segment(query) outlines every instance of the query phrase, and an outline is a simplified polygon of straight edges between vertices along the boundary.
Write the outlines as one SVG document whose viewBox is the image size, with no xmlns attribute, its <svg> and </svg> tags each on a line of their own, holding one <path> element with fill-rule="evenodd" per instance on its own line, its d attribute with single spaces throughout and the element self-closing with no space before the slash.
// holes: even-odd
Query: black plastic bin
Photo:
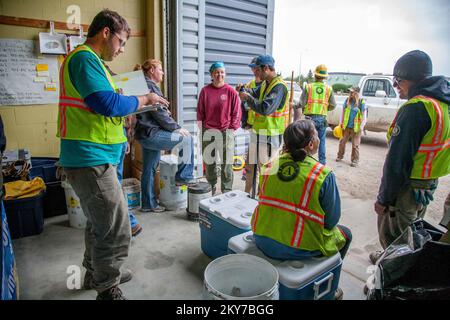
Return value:
<svg viewBox="0 0 450 320">
<path fill-rule="evenodd" d="M 4 200 L 4 204 L 11 236 L 12 239 L 15 239 L 35 235 L 42 233 L 44 224 L 43 211 L 44 206 L 43 203 L 45 192 L 41 192 L 40 194 L 34 197 L 12 200 Z"/>
<path fill-rule="evenodd" d="M 44 197 L 44 218 L 46 218 L 63 215 L 67 214 L 67 210 L 66 199 L 64 190 L 61 185 L 61 181 L 55 181 L 57 182 L 46 183 L 46 194 Z"/>
</svg>

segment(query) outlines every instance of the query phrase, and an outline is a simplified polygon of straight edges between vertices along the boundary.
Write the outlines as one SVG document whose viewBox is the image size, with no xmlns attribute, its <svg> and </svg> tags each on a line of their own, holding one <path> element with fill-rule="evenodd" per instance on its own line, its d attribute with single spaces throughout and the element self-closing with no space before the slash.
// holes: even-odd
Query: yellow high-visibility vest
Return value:
<svg viewBox="0 0 450 320">
<path fill-rule="evenodd" d="M 440 101 L 424 96 L 416 96 L 405 103 L 400 109 L 419 102 L 423 103 L 431 120 L 431 127 L 424 137 L 418 150 L 413 159 L 413 168 L 410 177 L 411 179 L 425 180 L 436 179 L 450 174 L 450 134 L 449 105 Z M 387 135 L 388 142 L 392 137 L 396 125 L 397 115 L 389 128 Z"/>
<path fill-rule="evenodd" d="M 306 89 L 308 94 L 308 98 L 307 103 L 305 107 L 304 114 L 307 115 L 320 115 L 327 116 L 329 103 L 329 99 L 331 95 L 333 89 L 329 86 L 321 82 L 317 82 L 306 85 Z"/>
<path fill-rule="evenodd" d="M 116 117 L 112 118 L 101 115 L 93 111 L 90 107 L 85 104 L 83 99 L 74 86 L 70 78 L 69 71 L 69 64 L 72 58 L 78 53 L 84 51 L 91 52 L 98 60 L 111 86 L 111 90 L 117 91 L 117 87 L 108 71 L 104 66 L 102 62 L 95 52 L 88 45 L 80 45 L 67 56 L 62 65 L 60 71 L 60 90 L 58 120 L 58 126 L 57 137 L 63 139 L 85 141 L 101 144 L 119 144 L 127 141 L 123 129 L 123 122 L 121 117 Z"/>
<path fill-rule="evenodd" d="M 342 249 L 346 242 L 345 238 L 342 232 L 337 226 L 330 230 L 325 229 L 325 213 L 320 204 L 319 200 L 320 190 L 324 181 L 332 170 L 308 156 L 301 162 L 295 162 L 289 154 L 285 154 L 263 166 L 260 177 L 259 204 L 255 209 L 251 221 L 254 234 L 272 239 L 282 244 L 293 248 L 311 251 L 319 251 L 326 256 L 330 256 Z M 289 179 L 280 179 L 285 177 Z"/>
</svg>

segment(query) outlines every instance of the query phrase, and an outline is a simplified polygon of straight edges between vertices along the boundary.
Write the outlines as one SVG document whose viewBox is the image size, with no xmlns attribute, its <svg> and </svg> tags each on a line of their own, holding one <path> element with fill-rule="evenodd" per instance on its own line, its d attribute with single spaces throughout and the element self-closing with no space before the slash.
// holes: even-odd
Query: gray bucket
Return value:
<svg viewBox="0 0 450 320">
<path fill-rule="evenodd" d="M 204 274 L 204 290 L 203 295 L 205 300 L 279 300 L 278 283 L 278 272 L 276 268 L 266 260 L 252 255 L 244 254 L 232 254 L 217 258 L 208 265 Z"/>
</svg>

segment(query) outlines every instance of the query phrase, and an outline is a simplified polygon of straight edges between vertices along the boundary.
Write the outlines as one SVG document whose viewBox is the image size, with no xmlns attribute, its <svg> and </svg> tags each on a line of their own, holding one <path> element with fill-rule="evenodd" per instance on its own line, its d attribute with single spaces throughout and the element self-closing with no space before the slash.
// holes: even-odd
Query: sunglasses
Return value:
<svg viewBox="0 0 450 320">
<path fill-rule="evenodd" d="M 403 79 L 396 77 L 393 78 L 393 83 L 394 87 L 397 86 L 397 87 L 402 83 L 400 82 L 404 81 Z"/>
</svg>

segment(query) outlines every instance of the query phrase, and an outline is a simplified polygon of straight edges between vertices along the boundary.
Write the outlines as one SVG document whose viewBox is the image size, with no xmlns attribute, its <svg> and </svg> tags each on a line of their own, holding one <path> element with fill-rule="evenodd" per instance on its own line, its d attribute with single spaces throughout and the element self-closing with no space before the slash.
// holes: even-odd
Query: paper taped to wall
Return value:
<svg viewBox="0 0 450 320">
<path fill-rule="evenodd" d="M 0 105 L 29 105 L 52 104 L 58 103 L 58 82 L 54 83 L 55 90 L 46 90 L 43 84 L 51 81 L 50 78 L 58 81 L 58 62 L 56 56 L 37 56 L 37 42 L 30 40 L 6 39 L 0 39 Z"/>
</svg>

